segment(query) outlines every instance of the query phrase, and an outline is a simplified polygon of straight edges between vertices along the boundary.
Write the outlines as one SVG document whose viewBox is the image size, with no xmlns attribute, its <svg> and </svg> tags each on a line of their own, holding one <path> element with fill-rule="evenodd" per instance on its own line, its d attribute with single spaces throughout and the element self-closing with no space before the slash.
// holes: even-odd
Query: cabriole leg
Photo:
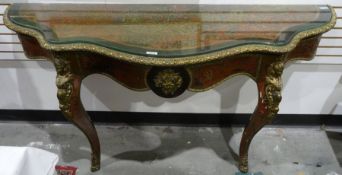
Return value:
<svg viewBox="0 0 342 175">
<path fill-rule="evenodd" d="M 284 63 L 280 57 L 277 61 L 273 61 L 269 63 L 266 62 L 262 65 L 266 67 L 259 70 L 259 75 L 256 80 L 258 90 L 259 94 L 257 106 L 246 127 L 243 133 L 240 145 L 239 166 L 239 171 L 246 173 L 248 172 L 248 154 L 249 146 L 253 138 L 257 133 L 261 129 L 267 124 L 273 120 L 277 113 L 279 109 L 278 107 L 281 100 L 281 90 L 282 84 L 281 79 Z"/>
<path fill-rule="evenodd" d="M 80 97 L 80 90 L 82 78 L 79 74 L 72 73 L 71 66 L 71 62 L 66 59 L 62 58 L 55 58 L 54 61 L 57 72 L 56 84 L 58 89 L 57 96 L 59 100 L 59 105 L 61 110 L 65 117 L 80 129 L 86 136 L 90 143 L 91 148 L 92 152 L 91 167 L 91 171 L 96 171 L 100 169 L 100 144 L 96 130 L 93 124 L 85 110 L 82 104 Z"/>
</svg>

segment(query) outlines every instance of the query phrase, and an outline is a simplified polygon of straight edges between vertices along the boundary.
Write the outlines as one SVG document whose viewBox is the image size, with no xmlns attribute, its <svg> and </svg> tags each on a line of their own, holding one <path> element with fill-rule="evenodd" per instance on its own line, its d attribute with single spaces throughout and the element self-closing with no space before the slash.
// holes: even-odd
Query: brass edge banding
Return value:
<svg viewBox="0 0 342 175">
<path fill-rule="evenodd" d="M 151 71 L 152 67 L 150 67 L 146 72 L 145 70 L 144 77 L 144 81 L 145 85 L 147 88 L 147 90 L 151 90 L 150 86 L 148 85 L 147 78 L 148 73 Z"/>
<path fill-rule="evenodd" d="M 262 60 L 264 60 L 260 57 L 259 56 L 258 65 L 256 70 L 256 74 L 255 79 L 258 79 L 259 77 L 262 64 Z"/>
<path fill-rule="evenodd" d="M 146 81 L 145 83 L 146 88 L 140 88 L 142 89 L 134 88 L 133 88 L 118 80 L 113 76 L 107 73 L 100 72 L 96 72 L 98 73 L 94 73 L 97 74 L 102 75 L 109 78 L 114 81 L 121 85 L 122 86 L 127 88 L 128 89 L 135 91 L 141 92 L 150 90 L 146 84 Z M 146 78 L 144 79 L 146 80 Z"/>
<path fill-rule="evenodd" d="M 26 57 L 32 60 L 43 59 L 47 61 L 51 59 L 50 58 L 43 56 L 30 56 L 26 54 L 28 53 L 24 52 L 25 57 Z"/>
<path fill-rule="evenodd" d="M 190 69 L 190 67 L 184 67 L 184 70 L 188 73 L 190 80 L 189 81 L 188 88 L 187 86 L 186 90 L 191 91 L 192 91 L 190 88 L 191 85 L 193 81 L 193 77 L 192 73 Z"/>
<path fill-rule="evenodd" d="M 256 80 L 254 76 L 248 73 L 242 72 L 238 73 L 237 73 L 230 75 L 216 83 L 215 83 L 212 85 L 206 88 L 200 89 L 190 88 L 189 86 L 188 90 L 192 92 L 202 92 L 207 91 L 214 88 L 218 86 L 227 80 L 232 78 L 236 76 L 242 75 L 246 76 L 250 78 L 256 82 Z"/>
<path fill-rule="evenodd" d="M 48 50 L 59 51 L 72 51 L 81 50 L 88 51 L 108 56 L 117 59 L 134 63 L 147 65 L 162 66 L 174 66 L 187 65 L 201 63 L 220 59 L 225 57 L 239 54 L 247 52 L 260 52 L 281 53 L 285 53 L 290 51 L 295 48 L 300 41 L 305 38 L 326 32 L 332 28 L 333 28 L 336 22 L 336 14 L 333 8 L 329 6 L 332 16 L 330 22 L 318 28 L 313 29 L 301 32 L 294 36 L 292 40 L 287 45 L 281 46 L 272 46 L 253 44 L 243 46 L 239 46 L 222 50 L 217 52 L 210 53 L 199 55 L 174 58 L 150 57 L 131 54 L 126 53 L 106 48 L 93 44 L 80 43 L 68 44 L 51 44 L 46 41 L 41 33 L 33 29 L 23 27 L 15 24 L 10 21 L 8 17 L 8 10 L 12 7 L 10 6 L 6 8 L 4 16 L 4 24 L 9 28 L 19 33 L 25 34 L 36 38 L 40 45 L 44 48 Z"/>
<path fill-rule="evenodd" d="M 259 58 L 258 65 L 258 66 L 256 70 L 256 76 L 253 76 L 252 74 L 244 72 L 240 72 L 238 73 L 232 74 L 212 85 L 206 88 L 201 89 L 189 88 L 188 89 L 189 91 L 196 92 L 203 92 L 214 88 L 220 85 L 225 82 L 225 81 L 235 77 L 235 76 L 239 76 L 242 75 L 246 76 L 250 78 L 256 83 L 258 78 L 259 78 L 259 72 L 261 68 L 262 60 L 262 58 Z M 286 58 L 286 55 L 283 55 L 279 57 L 282 59 Z M 283 63 L 285 64 L 288 62 Z M 190 76 L 192 77 L 191 73 Z M 193 78 L 190 79 L 193 80 Z"/>
<path fill-rule="evenodd" d="M 316 57 L 315 56 L 310 58 L 304 57 L 299 57 L 291 58 L 291 59 L 286 61 L 285 64 L 285 65 L 291 63 L 291 62 L 302 61 L 306 61 L 307 62 L 312 60 Z"/>
<path fill-rule="evenodd" d="M 25 56 L 33 61 L 49 61 L 50 59 L 46 57 L 42 56 L 29 56 L 25 55 Z"/>
</svg>

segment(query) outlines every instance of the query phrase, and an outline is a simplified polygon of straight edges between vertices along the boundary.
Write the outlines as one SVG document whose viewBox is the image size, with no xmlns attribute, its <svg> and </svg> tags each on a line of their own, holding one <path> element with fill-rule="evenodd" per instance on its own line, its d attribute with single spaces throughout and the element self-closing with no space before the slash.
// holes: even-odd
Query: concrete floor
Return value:
<svg viewBox="0 0 342 175">
<path fill-rule="evenodd" d="M 238 172 L 236 159 L 242 131 L 241 127 L 228 127 L 224 128 L 214 127 L 179 126 L 131 126 L 126 124 L 106 125 L 96 125 L 102 146 L 102 169 L 96 173 L 89 173 L 90 161 L 90 147 L 85 137 L 75 126 L 68 124 L 40 124 L 11 122 L 9 123 L 0 123 L 0 146 L 31 146 L 44 149 L 59 155 L 60 159 L 59 165 L 71 165 L 79 168 L 77 175 L 168 175 L 234 175 Z M 308 127 L 302 128 L 282 127 L 280 128 L 264 128 L 253 140 L 250 151 L 250 174 L 277 175 L 342 175 L 341 163 L 342 159 L 342 128 L 332 128 Z"/>
</svg>

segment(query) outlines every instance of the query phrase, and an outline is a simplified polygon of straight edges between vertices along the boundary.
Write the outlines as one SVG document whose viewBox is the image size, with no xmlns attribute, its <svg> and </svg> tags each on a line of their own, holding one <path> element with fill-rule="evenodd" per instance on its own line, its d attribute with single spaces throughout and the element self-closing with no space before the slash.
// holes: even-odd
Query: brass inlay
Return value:
<svg viewBox="0 0 342 175">
<path fill-rule="evenodd" d="M 98 72 L 98 74 L 102 75 L 109 78 L 110 79 L 116 82 L 122 86 L 128 89 L 135 91 L 139 91 L 141 92 L 150 90 L 146 84 L 148 83 L 144 82 L 144 84 L 145 88 L 134 88 L 120 81 L 114 76 L 113 75 L 102 72 Z M 146 72 L 144 73 L 146 74 Z M 146 75 L 144 76 L 146 77 Z"/>
<path fill-rule="evenodd" d="M 173 69 L 166 69 L 159 72 L 158 73 L 153 80 L 156 87 L 161 88 L 161 91 L 166 95 L 174 95 L 175 92 L 180 88 L 183 83 L 183 79 L 179 73 L 174 71 Z"/>
<path fill-rule="evenodd" d="M 194 64 L 206 62 L 221 59 L 226 57 L 243 53 L 248 52 L 260 52 L 281 53 L 285 53 L 290 51 L 295 48 L 302 39 L 323 33 L 334 27 L 336 20 L 336 14 L 333 8 L 329 7 L 332 13 L 332 17 L 329 23 L 325 24 L 318 28 L 308 30 L 300 32 L 296 35 L 293 38 L 288 44 L 281 46 L 275 46 L 256 44 L 252 44 L 234 47 L 215 52 L 199 55 L 171 58 L 151 57 L 131 54 L 118 51 L 103 47 L 93 44 L 84 43 L 64 44 L 52 44 L 47 42 L 44 37 L 40 32 L 33 29 L 28 28 L 17 25 L 11 22 L 8 17 L 8 11 L 11 6 L 10 6 L 5 10 L 4 21 L 5 25 L 9 28 L 19 33 L 25 34 L 30 36 L 35 37 L 42 47 L 48 50 L 59 51 L 72 51 L 81 50 L 93 52 L 101 54 L 117 59 L 121 60 L 140 64 L 160 66 L 174 66 Z"/>
</svg>

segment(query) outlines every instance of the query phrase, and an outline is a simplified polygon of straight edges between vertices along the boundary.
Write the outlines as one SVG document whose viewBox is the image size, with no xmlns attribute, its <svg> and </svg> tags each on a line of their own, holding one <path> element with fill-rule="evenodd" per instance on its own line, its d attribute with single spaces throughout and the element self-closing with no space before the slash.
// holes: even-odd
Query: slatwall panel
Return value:
<svg viewBox="0 0 342 175">
<path fill-rule="evenodd" d="M 299 62 L 297 63 L 306 64 L 318 63 L 321 64 L 342 64 L 342 4 L 337 3 L 340 6 L 333 6 L 337 14 L 338 18 L 337 23 L 334 29 L 323 35 L 320 45 L 317 51 L 316 59 L 310 62 Z M 12 31 L 7 28 L 3 23 L 2 17 L 4 12 L 6 8 L 9 4 L 0 4 L 0 60 L 4 60 L 27 61 L 31 61 L 25 57 L 22 47 L 16 34 Z"/>
<path fill-rule="evenodd" d="M 24 55 L 22 47 L 16 34 L 5 26 L 3 22 L 3 18 L 4 12 L 7 7 L 10 4 L 0 4 L 0 17 L 1 15 L 0 22 L 0 60 L 23 60 L 27 61 L 29 59 L 26 59 L 25 55 Z"/>
</svg>

